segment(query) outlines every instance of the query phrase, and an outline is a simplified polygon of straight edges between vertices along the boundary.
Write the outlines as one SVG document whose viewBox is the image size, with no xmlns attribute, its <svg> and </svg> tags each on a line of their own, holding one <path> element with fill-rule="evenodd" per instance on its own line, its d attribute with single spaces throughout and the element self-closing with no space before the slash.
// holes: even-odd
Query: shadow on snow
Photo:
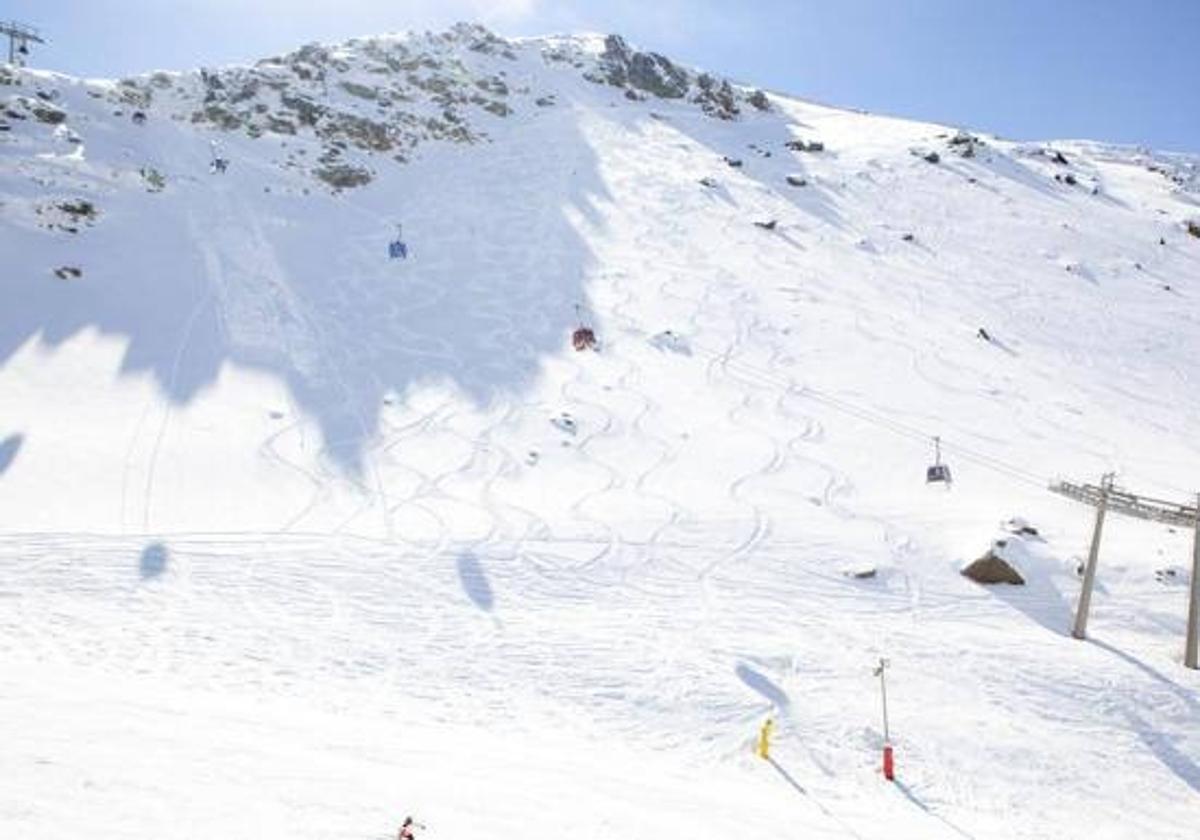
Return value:
<svg viewBox="0 0 1200 840">
<path fill-rule="evenodd" d="M 0 228 L 0 246 L 17 259 L 0 280 L 0 295 L 22 305 L 0 308 L 0 366 L 32 338 L 53 347 L 90 328 L 126 341 L 119 374 L 149 373 L 170 401 L 186 405 L 211 385 L 228 362 L 264 371 L 286 382 L 299 409 L 316 420 L 323 434 L 325 456 L 347 472 L 360 473 L 367 449 L 378 439 L 383 399 L 423 384 L 447 384 L 479 406 L 532 385 L 544 356 L 565 352 L 578 303 L 587 308 L 584 282 L 594 259 L 577 225 L 599 223 L 595 202 L 606 197 L 594 154 L 565 109 L 554 109 L 529 130 L 503 135 L 485 150 L 432 145 L 410 165 L 380 164 L 375 183 L 340 195 L 325 194 L 310 181 L 307 197 L 286 194 L 286 176 L 254 159 L 242 161 L 237 180 L 180 178 L 162 195 L 99 197 L 100 221 L 66 242 L 86 276 L 77 283 L 47 282 L 46 245 L 26 239 L 46 235 Z M 388 260 L 388 243 L 401 221 L 412 253 L 408 261 Z M 208 138 L 180 127 L 178 144 L 204 145 Z"/>
</svg>

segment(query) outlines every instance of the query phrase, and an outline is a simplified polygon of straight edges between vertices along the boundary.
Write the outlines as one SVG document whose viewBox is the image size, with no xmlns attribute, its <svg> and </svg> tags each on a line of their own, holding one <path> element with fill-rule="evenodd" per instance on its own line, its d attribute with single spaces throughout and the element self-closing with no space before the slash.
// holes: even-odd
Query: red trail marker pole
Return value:
<svg viewBox="0 0 1200 840">
<path fill-rule="evenodd" d="M 878 667 L 874 669 L 874 675 L 879 677 L 881 681 L 881 691 L 884 735 L 883 758 L 883 775 L 889 781 L 894 781 L 894 759 L 893 748 L 890 742 L 890 736 L 888 718 L 886 688 L 886 669 L 889 664 L 888 659 L 880 658 Z"/>
</svg>

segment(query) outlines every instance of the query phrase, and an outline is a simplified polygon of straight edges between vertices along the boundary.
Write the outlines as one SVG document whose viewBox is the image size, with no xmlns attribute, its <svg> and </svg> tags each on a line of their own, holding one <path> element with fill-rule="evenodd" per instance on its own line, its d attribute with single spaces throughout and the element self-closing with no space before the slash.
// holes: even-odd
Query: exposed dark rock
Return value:
<svg viewBox="0 0 1200 840">
<path fill-rule="evenodd" d="M 805 187 L 808 183 L 806 179 L 800 176 L 794 175 L 787 175 L 786 180 L 787 184 L 794 187 Z"/>
<path fill-rule="evenodd" d="M 328 140 L 338 140 L 342 138 L 359 148 L 372 151 L 390 151 L 394 145 L 394 131 L 388 123 L 377 122 L 349 114 L 340 114 L 328 118 L 321 123 L 316 132 L 319 137 Z"/>
<path fill-rule="evenodd" d="M 74 201 L 63 202 L 56 205 L 57 209 L 68 215 L 75 221 L 85 220 L 88 221 L 94 220 L 98 214 L 96 207 L 89 201 L 83 199 L 79 199 Z"/>
<path fill-rule="evenodd" d="M 47 124 L 54 125 L 63 124 L 67 118 L 67 114 L 63 111 L 52 106 L 36 105 L 30 110 L 37 121 Z"/>
<path fill-rule="evenodd" d="M 792 151 L 801 152 L 809 152 L 816 153 L 824 151 L 825 147 L 822 141 L 814 141 L 807 143 L 802 139 L 794 139 L 786 142 L 785 147 Z"/>
<path fill-rule="evenodd" d="M 743 162 L 741 159 L 731 158 L 727 156 L 722 158 L 726 164 L 732 168 L 740 168 L 743 166 Z"/>
<path fill-rule="evenodd" d="M 693 99 L 702 109 L 708 115 L 725 120 L 732 120 L 740 113 L 733 88 L 727 80 L 719 82 L 709 74 L 701 74 L 696 80 L 699 91 Z"/>
<path fill-rule="evenodd" d="M 1194 237 L 1200 238 L 1200 222 L 1189 220 L 1186 223 L 1186 229 L 1189 234 Z M 1164 240 L 1163 244 L 1165 244 Z"/>
<path fill-rule="evenodd" d="M 660 54 L 641 52 L 631 49 L 619 35 L 610 35 L 605 40 L 605 49 L 601 56 L 601 69 L 605 82 L 620 87 L 630 86 L 661 98 L 682 98 L 688 92 L 689 80 L 688 73 Z"/>
<path fill-rule="evenodd" d="M 501 79 L 497 75 L 492 77 L 478 80 L 475 86 L 486 92 L 499 96 L 507 96 L 510 92 L 508 85 Z"/>
<path fill-rule="evenodd" d="M 778 220 L 772 219 L 768 221 L 754 221 L 754 225 L 765 230 L 772 231 L 776 229 Z"/>
<path fill-rule="evenodd" d="M 288 120 L 271 115 L 267 115 L 267 129 L 278 134 L 295 135 L 296 131 L 296 127 L 294 123 Z"/>
<path fill-rule="evenodd" d="M 962 570 L 961 574 L 978 583 L 985 584 L 993 584 L 1004 583 L 1014 585 L 1024 585 L 1025 581 L 1018 571 L 1007 561 L 990 549 L 986 554 L 973 562 Z"/>
<path fill-rule="evenodd" d="M 285 93 L 280 96 L 281 104 L 286 108 L 295 112 L 298 122 L 303 125 L 314 126 L 326 111 L 324 107 L 303 96 L 290 95 Z"/>
<path fill-rule="evenodd" d="M 517 58 L 509 43 L 488 30 L 480 24 L 458 23 L 451 30 L 452 35 L 466 43 L 468 48 L 472 51 L 490 55 L 499 55 L 510 60 Z"/>
<path fill-rule="evenodd" d="M 74 266 L 62 266 L 54 270 L 55 276 L 62 280 L 77 279 L 81 277 L 83 273 L 81 268 Z"/>
<path fill-rule="evenodd" d="M 747 99 L 748 103 L 757 110 L 762 111 L 769 111 L 771 107 L 770 100 L 762 89 L 757 89 L 751 93 Z"/>
<path fill-rule="evenodd" d="M 498 101 L 492 101 L 488 100 L 481 103 L 481 107 L 486 111 L 500 117 L 506 117 L 512 113 L 512 108 L 505 103 Z"/>
<path fill-rule="evenodd" d="M 323 181 L 336 189 L 342 189 L 355 188 L 370 183 L 373 177 L 370 171 L 362 167 L 345 164 L 328 164 L 317 169 L 314 174 Z"/>
<path fill-rule="evenodd" d="M 149 192 L 160 192 L 165 188 L 166 182 L 165 176 L 155 168 L 151 167 L 142 167 L 139 172 L 143 179 Z"/>
<path fill-rule="evenodd" d="M 938 164 L 940 161 L 940 155 L 935 151 L 931 151 L 924 155 L 923 154 L 923 159 L 927 162 L 933 164 Z"/>
<path fill-rule="evenodd" d="M 356 97 L 373 101 L 378 98 L 378 93 L 376 88 L 348 81 L 339 82 L 339 86 L 349 94 Z"/>
<path fill-rule="evenodd" d="M 969 133 L 960 130 L 951 138 L 947 142 L 948 146 L 952 149 L 956 151 L 959 156 L 965 158 L 975 158 L 978 149 L 986 145 L 983 140 Z"/>
<path fill-rule="evenodd" d="M 203 111 L 195 112 L 192 116 L 192 122 L 209 122 L 221 129 L 231 131 L 240 128 L 244 123 L 242 117 L 219 104 L 208 104 Z"/>
</svg>

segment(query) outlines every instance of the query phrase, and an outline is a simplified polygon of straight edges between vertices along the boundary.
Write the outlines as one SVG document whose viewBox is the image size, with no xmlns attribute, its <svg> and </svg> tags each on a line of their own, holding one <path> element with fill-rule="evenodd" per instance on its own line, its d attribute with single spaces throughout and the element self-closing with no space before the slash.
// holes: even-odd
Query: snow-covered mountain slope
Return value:
<svg viewBox="0 0 1200 840">
<path fill-rule="evenodd" d="M 501 39 L 473 26 L 443 34 L 357 40 L 236 68 L 104 82 L 0 69 L 0 652 L 0 832 L 6 837 L 379 837 L 410 809 L 440 838 L 517 833 L 527 837 L 1191 837 L 1200 818 L 1200 678 L 1180 667 L 1190 534 L 1110 516 L 1088 644 L 1067 637 L 1092 513 L 1045 489 L 1054 476 L 1091 481 L 1110 469 L 1131 489 L 1187 502 L 1200 468 L 1200 190 L 1197 159 L 1083 142 L 1029 143 L 826 107 L 724 82 L 607 38 Z M 983 589 L 957 572 L 1000 538 L 1030 583 L 1024 588 Z M 886 655 L 900 785 L 880 781 L 877 657 Z M 924 484 L 935 434 L 955 475 L 952 491 Z M 767 714 L 777 717 L 774 765 L 753 757 L 749 747 Z M 579 322 L 595 329 L 598 353 L 570 347 Z M 1037 537 L 1002 527 L 1014 515 L 1037 526 Z M 409 258 L 388 259 L 400 223 Z"/>
</svg>

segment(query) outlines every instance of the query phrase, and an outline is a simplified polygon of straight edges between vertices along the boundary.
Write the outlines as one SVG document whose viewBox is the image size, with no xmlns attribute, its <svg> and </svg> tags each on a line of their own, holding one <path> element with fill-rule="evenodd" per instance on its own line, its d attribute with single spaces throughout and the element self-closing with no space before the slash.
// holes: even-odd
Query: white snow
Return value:
<svg viewBox="0 0 1200 840">
<path fill-rule="evenodd" d="M 958 129 L 845 111 L 772 95 L 772 110 L 721 122 L 684 100 L 632 100 L 581 75 L 604 47 L 596 37 L 512 41 L 513 58 L 418 36 L 376 42 L 428 53 L 464 80 L 504 78 L 510 116 L 460 106 L 478 143 L 421 142 L 401 161 L 350 147 L 340 159 L 372 170 L 371 184 L 335 193 L 311 174 L 324 144 L 313 134 L 223 132 L 189 118 L 202 95 L 196 75 L 170 75 L 139 126 L 110 98 L 120 86 L 28 71 L 0 90 L 4 102 L 54 90 L 69 132 L 27 117 L 0 137 L 0 837 L 308 838 L 392 836 L 406 812 L 429 824 L 427 837 L 637 838 L 1192 838 L 1200 821 L 1200 676 L 1181 667 L 1191 534 L 1110 515 L 1087 643 L 1068 637 L 1092 512 L 1045 489 L 1056 475 L 1091 482 L 1110 469 L 1129 489 L 1189 503 L 1200 467 L 1200 241 L 1184 225 L 1197 214 L 1196 159 L 1078 141 L 1020 145 L 985 135 L 970 159 L 948 144 Z M 386 111 L 334 83 L 379 84 L 363 40 L 336 49 L 322 99 L 366 115 Z M 984 589 L 957 570 L 1004 538 L 1030 585 Z M 887 656 L 898 784 L 882 781 L 877 660 Z M 936 434 L 955 476 L 952 490 L 924 486 Z M 571 350 L 576 303 L 601 342 L 598 353 Z M 751 754 L 766 716 L 777 719 L 773 765 Z M 389 106 L 432 119 L 443 109 L 423 94 Z M 226 176 L 209 173 L 211 140 L 231 162 Z M 400 222 L 410 259 L 386 258 Z M 822 153 L 786 150 L 794 137 L 824 142 Z M 90 221 L 61 207 L 83 198 L 98 210 Z M 146 167 L 166 176 L 162 191 L 149 190 Z M 279 102 L 269 87 L 245 104 Z"/>
</svg>

